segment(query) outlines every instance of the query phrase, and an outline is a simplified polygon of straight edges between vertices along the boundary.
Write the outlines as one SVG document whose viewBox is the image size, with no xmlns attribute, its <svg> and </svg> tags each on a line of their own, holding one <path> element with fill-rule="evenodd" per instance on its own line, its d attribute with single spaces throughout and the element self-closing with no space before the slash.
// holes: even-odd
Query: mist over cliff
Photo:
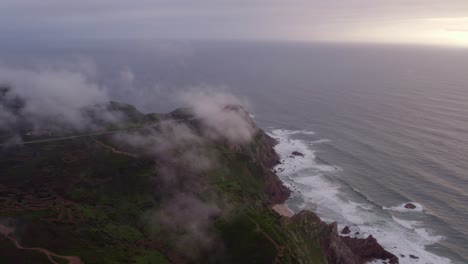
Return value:
<svg viewBox="0 0 468 264">
<path fill-rule="evenodd" d="M 2 131 L 6 134 L 2 146 L 14 146 L 30 140 L 24 136 L 30 134 L 44 139 L 71 135 L 104 132 L 109 130 L 109 125 L 117 126 L 131 122 L 136 129 L 121 127 L 119 133 L 111 134 L 108 140 L 133 157 L 141 156 L 158 162 L 153 171 L 158 176 L 153 179 L 155 185 L 154 194 L 158 201 L 158 207 L 141 213 L 140 217 L 149 230 L 159 236 L 163 235 L 171 237 L 173 233 L 184 233 L 167 241 L 176 244 L 180 254 L 189 259 L 197 259 L 215 246 L 215 237 L 211 230 L 215 219 L 222 214 L 227 214 L 229 205 L 220 198 L 208 198 L 201 195 L 208 187 L 203 179 L 202 175 L 219 167 L 221 161 L 208 147 L 213 141 L 234 149 L 250 144 L 258 129 L 244 108 L 245 103 L 231 94 L 208 89 L 192 88 L 186 91 L 178 91 L 174 96 L 183 107 L 166 115 L 149 116 L 141 113 L 132 106 L 114 102 L 109 103 L 109 88 L 98 84 L 96 80 L 97 69 L 94 64 L 78 64 L 68 68 L 44 67 L 33 69 L 4 67 L 0 69 L 0 79 L 3 83 L 1 98 L 2 113 L 0 122 Z M 124 93 L 132 90 L 133 73 L 127 68 L 118 74 L 121 78 L 121 85 L 116 87 Z M 104 146 L 108 143 L 96 141 Z"/>
<path fill-rule="evenodd" d="M 67 62 L 45 62 L 24 66 L 3 64 L 1 72 L 0 108 L 1 154 L 5 157 L 0 165 L 1 172 L 8 177 L 4 179 L 7 192 L 15 195 L 6 197 L 3 211 L 9 216 L 6 228 L 27 241 L 36 237 L 35 243 L 54 250 L 65 250 L 59 244 L 65 238 L 58 236 L 50 244 L 42 239 L 49 235 L 31 236 L 36 229 L 54 233 L 62 227 L 61 235 L 69 237 L 73 225 L 81 226 L 70 241 L 70 252 L 81 258 L 102 263 L 130 263 L 129 259 L 157 257 L 177 263 L 239 263 L 250 259 L 263 264 L 281 260 L 288 263 L 343 259 L 351 263 L 361 263 L 372 258 L 385 259 L 395 257 L 382 248 L 373 238 L 350 240 L 341 240 L 335 224 L 326 224 L 311 212 L 302 213 L 289 219 L 274 212 L 270 207 L 284 202 L 291 193 L 277 177 L 273 168 L 280 160 L 273 147 L 277 142 L 256 125 L 248 110 L 256 107 L 245 99 L 235 95 L 222 85 L 182 85 L 176 88 L 157 82 L 153 85 L 141 85 L 142 75 L 128 66 L 117 66 L 112 70 L 100 68 L 92 59 L 77 58 Z M 111 249 L 124 248 L 127 253 L 104 258 L 93 250 L 106 243 Z M 169 102 L 181 107 L 166 113 L 147 113 L 138 107 L 156 109 Z M 46 217 L 32 215 L 29 221 L 14 214 L 14 210 L 34 214 L 34 202 Z M 78 252 L 83 241 L 94 246 L 84 253 Z M 18 221 L 26 221 L 28 229 L 24 232 L 17 228 Z M 39 171 L 34 174 L 26 174 L 15 165 L 25 162 L 24 171 Z M 18 195 L 29 197 L 12 203 L 11 197 Z M 137 108 L 121 99 L 139 103 Z M 16 180 L 15 175 L 25 177 L 26 182 Z M 31 194 L 28 186 L 33 186 L 35 191 Z M 368 255 L 362 254 L 367 250 L 372 251 Z M 51 225 L 42 227 L 43 222 Z"/>
</svg>

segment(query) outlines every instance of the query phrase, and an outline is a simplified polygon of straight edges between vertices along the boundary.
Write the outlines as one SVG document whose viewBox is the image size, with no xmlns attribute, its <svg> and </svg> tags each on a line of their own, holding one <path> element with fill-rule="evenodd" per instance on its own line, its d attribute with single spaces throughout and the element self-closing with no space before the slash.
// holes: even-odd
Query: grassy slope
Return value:
<svg viewBox="0 0 468 264">
<path fill-rule="evenodd" d="M 0 217 L 14 223 L 16 236 L 24 246 L 46 248 L 58 254 L 79 256 L 85 263 L 169 263 L 166 257 L 176 250 L 173 245 L 165 243 L 165 239 L 151 233 L 142 221 L 142 216 L 147 210 L 158 208 L 158 200 L 151 183 L 151 176 L 157 176 L 157 164 L 150 160 L 116 154 L 87 138 L 27 146 L 2 152 L 0 160 L 0 186 L 15 193 L 9 196 L 4 192 L 0 192 Z M 214 144 L 206 147 L 220 160 L 219 165 L 202 175 L 210 191 L 206 197 L 215 197 L 224 201 L 223 214 L 214 221 L 212 232 L 221 242 L 222 254 L 212 262 L 233 263 L 272 263 L 275 259 L 281 263 L 324 263 L 318 242 L 320 236 L 309 236 L 296 221 L 283 219 L 269 208 L 267 196 L 264 192 L 265 187 L 264 168 L 252 156 L 261 154 L 266 149 L 261 139 L 256 139 L 254 143 L 239 152 L 233 152 L 223 146 Z M 16 250 L 2 237 L 0 243 L 0 263 L 7 263 L 35 263 L 48 263 L 44 256 L 36 253 Z M 191 262 L 206 263 L 200 259 Z M 159 246 L 146 246 L 152 243 Z"/>
<path fill-rule="evenodd" d="M 218 192 L 229 198 L 231 203 L 235 205 L 235 217 L 219 220 L 220 224 L 218 228 L 226 245 L 232 251 L 226 256 L 225 263 L 271 263 L 278 255 L 280 248 L 284 247 L 278 259 L 281 263 L 325 263 L 324 258 L 320 250 L 319 241 L 321 235 L 309 236 L 296 221 L 283 219 L 269 208 L 267 195 L 263 191 L 266 183 L 262 167 L 256 162 L 251 161 L 254 151 L 256 156 L 268 154 L 257 151 L 267 144 L 264 143 L 261 138 L 257 138 L 252 146 L 245 147 L 240 153 L 233 153 L 223 148 L 218 147 L 219 157 L 223 157 L 225 164 L 224 169 L 219 169 L 209 176 L 210 182 Z M 274 240 L 273 244 L 270 239 Z"/>
</svg>

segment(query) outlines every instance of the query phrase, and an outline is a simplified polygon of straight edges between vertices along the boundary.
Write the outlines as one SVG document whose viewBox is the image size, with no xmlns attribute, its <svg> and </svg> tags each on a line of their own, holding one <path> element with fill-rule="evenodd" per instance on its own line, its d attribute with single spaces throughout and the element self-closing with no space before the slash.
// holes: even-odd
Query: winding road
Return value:
<svg viewBox="0 0 468 264">
<path fill-rule="evenodd" d="M 165 120 L 150 124 L 145 126 L 120 129 L 109 131 L 105 131 L 93 132 L 84 134 L 67 136 L 54 138 L 50 138 L 42 139 L 27 141 L 16 142 L 6 143 L 0 143 L 0 147 L 9 146 L 20 145 L 33 144 L 50 142 L 57 141 L 73 139 L 85 137 L 97 136 L 102 135 L 107 135 L 131 131 L 136 131 L 142 129 L 154 127 L 162 122 L 169 123 L 180 122 L 181 120 L 186 121 L 195 120 L 198 118 L 189 118 L 187 119 Z"/>
<path fill-rule="evenodd" d="M 25 247 L 23 246 L 13 237 L 10 235 L 13 233 L 13 229 L 4 225 L 0 224 L 0 234 L 4 236 L 8 239 L 13 242 L 16 247 L 17 248 L 23 250 L 29 250 L 36 251 L 40 253 L 45 254 L 50 261 L 54 264 L 61 264 L 53 259 L 55 258 L 53 257 L 67 260 L 69 264 L 84 264 L 79 257 L 75 256 L 65 256 L 59 255 L 48 250 L 43 248 L 33 247 Z"/>
</svg>

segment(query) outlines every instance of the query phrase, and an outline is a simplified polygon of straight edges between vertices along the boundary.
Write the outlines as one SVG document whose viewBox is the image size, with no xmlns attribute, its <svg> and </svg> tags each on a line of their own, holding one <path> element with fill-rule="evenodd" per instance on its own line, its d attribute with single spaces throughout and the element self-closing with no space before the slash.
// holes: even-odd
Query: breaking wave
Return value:
<svg viewBox="0 0 468 264">
<path fill-rule="evenodd" d="M 340 229 L 348 225 L 351 231 L 350 236 L 362 238 L 373 235 L 385 249 L 399 257 L 400 263 L 419 263 L 424 264 L 428 263 L 441 264 L 452 263 L 449 259 L 437 255 L 427 250 L 427 246 L 432 245 L 444 239 L 443 236 L 435 235 L 432 230 L 422 222 L 405 218 L 405 215 L 419 214 L 424 212 L 423 205 L 413 202 L 417 209 L 406 209 L 403 204 L 392 207 L 383 207 L 365 198 L 365 196 L 345 183 L 341 176 L 346 175 L 343 170 L 318 158 L 315 151 L 311 147 L 317 144 L 328 143 L 330 140 L 316 139 L 305 140 L 306 136 L 315 135 L 312 131 L 302 130 L 294 131 L 290 130 L 276 129 L 269 133 L 273 138 L 278 139 L 278 143 L 275 148 L 281 159 L 281 163 L 274 168 L 278 175 L 293 192 L 291 199 L 286 204 L 295 212 L 306 209 L 314 211 L 326 222 L 337 222 Z"/>
</svg>

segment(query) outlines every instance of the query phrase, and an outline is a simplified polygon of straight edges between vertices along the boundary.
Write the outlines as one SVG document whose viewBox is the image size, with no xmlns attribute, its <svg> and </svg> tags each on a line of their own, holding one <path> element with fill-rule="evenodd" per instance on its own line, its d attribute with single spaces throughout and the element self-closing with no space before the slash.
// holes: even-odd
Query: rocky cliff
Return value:
<svg viewBox="0 0 468 264">
<path fill-rule="evenodd" d="M 245 111 L 237 106 L 226 106 L 213 116 L 199 115 L 191 109 L 180 109 L 168 114 L 143 115 L 133 107 L 123 104 L 113 103 L 105 107 L 93 106 L 93 121 L 97 109 L 110 109 L 125 117 L 102 133 L 85 133 L 75 137 L 53 138 L 39 141 L 8 145 L 0 150 L 0 230 L 7 230 L 0 237 L 0 262 L 5 263 L 88 263 L 363 263 L 374 258 L 389 259 L 396 264 L 398 259 L 381 248 L 373 238 L 357 239 L 339 237 L 335 224 L 326 224 L 311 212 L 302 212 L 290 218 L 280 216 L 271 209 L 272 205 L 284 202 L 291 193 L 271 170 L 279 159 L 273 148 L 275 141 L 256 126 Z"/>
</svg>

